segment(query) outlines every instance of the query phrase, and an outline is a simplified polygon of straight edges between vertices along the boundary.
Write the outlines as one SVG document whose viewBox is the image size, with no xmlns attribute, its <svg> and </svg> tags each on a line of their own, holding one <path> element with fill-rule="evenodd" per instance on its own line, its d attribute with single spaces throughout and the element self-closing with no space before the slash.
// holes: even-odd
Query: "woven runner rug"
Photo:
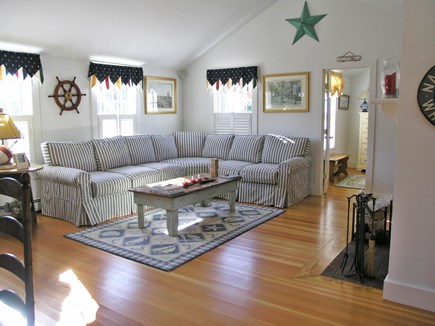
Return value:
<svg viewBox="0 0 435 326">
<path fill-rule="evenodd" d="M 256 206 L 236 203 L 236 212 L 230 212 L 227 201 L 210 200 L 208 207 L 202 207 L 198 204 L 179 209 L 179 233 L 177 237 L 171 237 L 167 235 L 165 209 L 154 209 L 145 212 L 145 229 L 138 229 L 137 217 L 133 216 L 99 225 L 74 233 L 65 235 L 65 237 L 137 262 L 142 263 L 166 271 L 170 271 L 227 241 L 281 214 L 285 211 L 275 208 Z"/>
<path fill-rule="evenodd" d="M 360 189 L 364 189 L 365 187 L 365 175 L 349 175 L 343 180 L 339 182 L 334 186 L 338 187 L 347 188 Z"/>
</svg>

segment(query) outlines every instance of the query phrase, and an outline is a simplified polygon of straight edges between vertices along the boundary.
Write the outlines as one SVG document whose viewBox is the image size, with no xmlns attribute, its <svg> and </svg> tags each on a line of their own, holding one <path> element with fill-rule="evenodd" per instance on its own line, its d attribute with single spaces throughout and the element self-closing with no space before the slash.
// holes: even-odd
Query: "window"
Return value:
<svg viewBox="0 0 435 326">
<path fill-rule="evenodd" d="M 0 107 L 4 109 L 4 112 L 9 114 L 17 127 L 21 132 L 24 138 L 20 139 L 14 139 L 4 140 L 5 145 L 11 148 L 14 153 L 25 153 L 31 163 L 35 158 L 34 144 L 33 105 L 32 94 L 33 83 L 30 77 L 23 79 L 22 69 L 17 71 L 17 75 L 3 74 L 3 78 L 0 82 Z"/>
<path fill-rule="evenodd" d="M 252 134 L 253 129 L 252 125 L 253 123 L 254 99 L 256 98 L 257 88 L 253 88 L 253 83 L 252 81 L 244 86 L 237 84 L 229 88 L 225 86 L 220 87 L 217 91 L 214 87 L 213 90 L 214 125 L 214 133 Z"/>
<path fill-rule="evenodd" d="M 119 87 L 110 83 L 108 90 L 105 83 L 97 83 L 92 89 L 93 103 L 97 117 L 98 127 L 98 138 L 105 138 L 120 135 L 126 136 L 135 134 L 136 130 L 136 121 L 137 107 L 139 102 L 137 97 L 141 95 L 140 87 L 134 86 L 129 86 L 123 84 Z"/>
</svg>

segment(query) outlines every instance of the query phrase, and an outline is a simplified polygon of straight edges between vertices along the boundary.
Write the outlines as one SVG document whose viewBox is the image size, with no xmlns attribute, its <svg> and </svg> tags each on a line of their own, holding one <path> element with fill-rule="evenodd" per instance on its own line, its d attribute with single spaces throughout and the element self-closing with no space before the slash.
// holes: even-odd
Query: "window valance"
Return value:
<svg viewBox="0 0 435 326">
<path fill-rule="evenodd" d="M 253 81 L 253 88 L 255 88 L 257 83 L 257 66 L 253 66 L 249 67 L 245 67 L 231 68 L 219 69 L 207 70 L 207 79 L 209 86 L 215 86 L 218 91 L 220 84 L 226 85 L 230 79 L 234 83 L 241 81 L 243 87 L 244 86 L 252 81 Z"/>
<path fill-rule="evenodd" d="M 87 76 L 91 78 L 91 88 L 95 85 L 97 79 L 101 84 L 104 80 L 106 83 L 106 87 L 109 88 L 109 79 L 113 84 L 117 83 L 120 85 L 120 83 L 126 85 L 131 85 L 131 83 L 138 85 L 143 79 L 143 69 L 140 67 L 122 66 L 102 64 L 98 64 L 90 61 L 89 71 Z"/>
<path fill-rule="evenodd" d="M 22 68 L 23 77 L 24 79 L 28 76 L 33 77 L 39 72 L 39 78 L 42 84 L 44 82 L 42 67 L 39 54 L 26 53 L 6 51 L 0 50 L 0 66 L 4 66 L 7 73 L 13 75 L 17 73 L 20 68 Z M 0 80 L 4 79 L 0 68 Z"/>
</svg>

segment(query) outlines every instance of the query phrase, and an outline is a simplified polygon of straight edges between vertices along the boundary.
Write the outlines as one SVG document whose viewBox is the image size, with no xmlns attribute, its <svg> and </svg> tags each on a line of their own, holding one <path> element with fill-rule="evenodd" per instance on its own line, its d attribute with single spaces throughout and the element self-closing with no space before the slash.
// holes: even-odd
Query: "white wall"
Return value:
<svg viewBox="0 0 435 326">
<path fill-rule="evenodd" d="M 281 0 L 197 60 L 185 71 L 184 94 L 184 129 L 193 130 L 212 131 L 212 110 L 205 84 L 206 69 L 255 65 L 259 66 L 259 93 L 258 134 L 264 134 L 272 132 L 293 136 L 308 136 L 312 141 L 312 152 L 314 161 L 311 176 L 312 194 L 321 194 L 320 178 L 322 169 L 320 157 L 322 137 L 321 133 L 322 99 L 320 67 L 325 64 L 335 63 L 337 57 L 349 51 L 362 56 L 364 60 L 374 60 L 386 57 L 398 57 L 400 48 L 400 36 L 401 16 L 374 6 L 354 0 L 310 1 L 308 5 L 311 15 L 328 14 L 315 27 L 320 43 L 305 35 L 292 46 L 296 29 L 284 20 L 301 16 L 304 0 L 294 1 Z M 262 94 L 261 75 L 265 74 L 310 71 L 310 113 L 262 113 Z M 394 153 L 390 153 L 381 147 L 391 145 L 382 143 L 375 154 L 378 160 L 378 151 L 382 152 L 383 158 L 388 161 L 386 167 L 393 165 Z M 384 118 L 376 122 L 379 136 L 384 132 L 394 134 L 394 123 L 392 132 Z M 392 192 L 393 176 L 386 174 L 391 179 L 386 181 L 387 192 Z M 349 63 L 345 66 L 351 68 L 357 64 Z M 385 174 L 380 166 L 379 173 Z M 382 124 L 387 124 L 385 129 Z"/>
<path fill-rule="evenodd" d="M 40 141 L 55 140 L 77 140 L 92 139 L 92 133 L 91 94 L 88 77 L 89 61 L 68 59 L 42 54 L 41 59 L 44 75 L 44 82 L 39 88 L 39 105 L 41 110 L 39 123 L 40 125 Z M 169 133 L 182 128 L 182 116 L 183 112 L 182 99 L 182 85 L 175 72 L 158 69 L 154 69 L 144 66 L 144 75 L 177 78 L 178 108 L 178 114 L 144 115 L 143 97 L 142 95 L 141 111 L 138 117 L 138 133 L 147 134 L 158 134 Z M 65 111 L 60 115 L 60 109 L 56 104 L 53 98 L 49 98 L 48 95 L 53 95 L 57 82 L 56 76 L 61 80 L 71 80 L 76 76 L 76 83 L 79 87 L 82 93 L 86 94 L 82 99 L 78 110 L 79 114 L 75 111 Z M 42 155 L 38 150 L 36 159 L 37 163 L 42 163 Z"/>
<path fill-rule="evenodd" d="M 433 34 L 435 27 L 435 21 L 433 17 L 435 10 L 435 0 L 404 0 L 404 5 L 401 60 L 401 76 L 400 99 L 398 118 L 396 167 L 394 191 L 394 213 L 389 268 L 389 273 L 384 284 L 384 298 L 390 300 L 430 310 L 435 312 L 435 215 L 433 206 L 435 190 L 435 178 L 433 173 L 435 158 L 434 144 L 435 136 L 435 128 L 421 113 L 417 103 L 417 89 L 421 80 L 426 73 L 435 63 L 435 41 Z"/>
</svg>

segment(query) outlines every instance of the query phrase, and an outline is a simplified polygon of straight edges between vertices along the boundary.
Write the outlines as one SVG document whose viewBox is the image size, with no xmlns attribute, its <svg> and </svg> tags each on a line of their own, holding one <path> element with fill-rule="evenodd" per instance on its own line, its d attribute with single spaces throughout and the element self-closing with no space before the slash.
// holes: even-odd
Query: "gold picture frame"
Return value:
<svg viewBox="0 0 435 326">
<path fill-rule="evenodd" d="M 299 72 L 297 73 L 293 73 L 273 74 L 263 75 L 263 112 L 285 113 L 296 112 L 309 112 L 309 72 Z"/>
<path fill-rule="evenodd" d="M 344 94 L 340 96 L 338 100 L 338 109 L 343 110 L 348 110 L 349 108 L 349 104 L 350 96 Z"/>
<path fill-rule="evenodd" d="M 171 78 L 150 76 L 146 76 L 144 81 L 145 85 L 145 100 L 144 98 L 145 106 L 145 114 L 173 114 L 177 113 L 177 99 L 176 78 Z"/>
</svg>

